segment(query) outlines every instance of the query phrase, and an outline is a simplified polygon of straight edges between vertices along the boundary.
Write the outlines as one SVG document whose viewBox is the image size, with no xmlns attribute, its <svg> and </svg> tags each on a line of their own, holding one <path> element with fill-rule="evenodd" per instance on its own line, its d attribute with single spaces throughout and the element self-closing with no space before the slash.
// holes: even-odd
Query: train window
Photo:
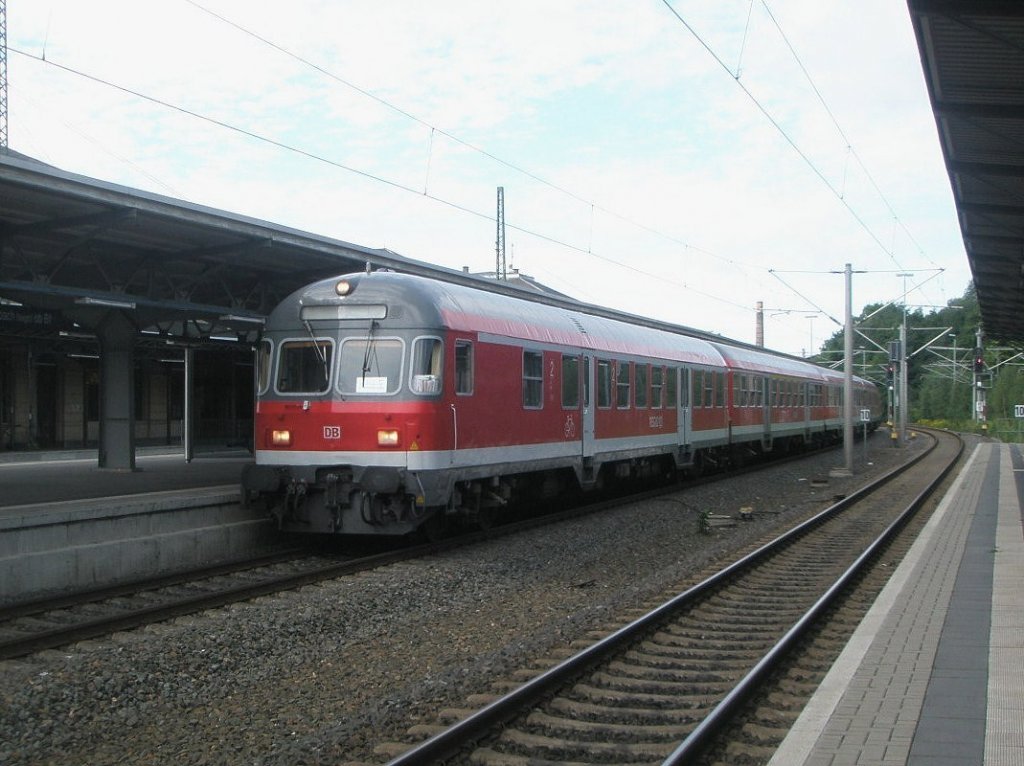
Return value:
<svg viewBox="0 0 1024 766">
<path fill-rule="evenodd" d="M 328 391 L 333 348 L 331 341 L 326 339 L 310 339 L 284 342 L 280 349 L 277 385 L 277 390 L 282 393 L 322 393 Z"/>
<path fill-rule="evenodd" d="M 617 408 L 625 409 L 629 407 L 630 401 L 630 373 L 631 364 L 628 362 L 617 362 L 616 385 L 616 404 Z"/>
<path fill-rule="evenodd" d="M 663 392 L 665 368 L 658 366 L 654 366 L 651 371 L 651 408 L 659 409 L 663 407 Z"/>
<path fill-rule="evenodd" d="M 670 366 L 667 371 L 667 379 L 666 383 L 667 389 L 666 402 L 666 406 L 672 408 L 677 407 L 677 402 L 681 402 L 682 406 L 688 406 L 688 379 L 687 370 L 683 369 L 682 382 L 682 389 L 678 386 L 679 376 L 679 369 Z"/>
<path fill-rule="evenodd" d="M 650 369 L 648 365 L 638 364 L 635 367 L 635 406 L 638 408 L 646 408 L 648 403 L 648 395 L 649 391 L 648 386 L 649 371 Z"/>
<path fill-rule="evenodd" d="M 270 383 L 270 373 L 271 365 L 272 345 L 269 339 L 263 338 L 259 343 L 256 353 L 257 357 L 256 362 L 256 387 L 257 393 L 262 394 L 266 392 Z"/>
<path fill-rule="evenodd" d="M 412 365 L 410 376 L 410 389 L 413 393 L 421 395 L 435 395 L 441 393 L 442 387 L 443 353 L 443 344 L 439 338 L 425 337 L 416 339 L 413 344 Z"/>
<path fill-rule="evenodd" d="M 543 355 L 539 352 L 523 351 L 523 406 L 527 408 L 541 408 L 543 401 Z"/>
<path fill-rule="evenodd" d="M 724 407 L 726 403 L 725 398 L 725 377 L 724 373 L 713 372 L 714 390 L 714 407 Z"/>
<path fill-rule="evenodd" d="M 612 375 L 612 363 L 608 360 L 597 360 L 597 406 L 600 408 L 611 408 Z"/>
<path fill-rule="evenodd" d="M 744 407 L 748 405 L 748 379 L 746 375 L 734 375 L 734 405 L 738 407 Z"/>
<path fill-rule="evenodd" d="M 339 372 L 338 387 L 343 395 L 394 395 L 401 387 L 404 344 L 400 339 L 371 337 L 369 338 L 347 338 L 342 343 L 339 354 Z"/>
<path fill-rule="evenodd" d="M 471 342 L 464 340 L 456 340 L 455 345 L 455 384 L 456 394 L 467 395 L 472 394 L 474 390 L 474 371 L 473 346 Z"/>
<path fill-rule="evenodd" d="M 694 408 L 703 408 L 705 400 L 704 397 L 705 392 L 704 383 L 704 379 L 705 375 L 704 371 L 695 370 L 692 377 L 693 381 L 693 404 Z"/>
<path fill-rule="evenodd" d="M 579 357 L 563 355 L 561 364 L 562 384 L 562 406 L 566 408 L 578 408 L 580 404 L 579 363 Z"/>
</svg>

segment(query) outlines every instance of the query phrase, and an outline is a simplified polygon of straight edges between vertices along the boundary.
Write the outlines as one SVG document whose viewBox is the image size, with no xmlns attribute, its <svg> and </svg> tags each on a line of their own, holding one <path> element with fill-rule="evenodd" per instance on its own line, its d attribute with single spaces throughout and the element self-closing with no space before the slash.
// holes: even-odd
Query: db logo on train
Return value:
<svg viewBox="0 0 1024 766">
<path fill-rule="evenodd" d="M 325 440 L 337 440 L 341 438 L 341 427 L 336 425 L 325 425 L 323 428 L 323 435 Z"/>
</svg>

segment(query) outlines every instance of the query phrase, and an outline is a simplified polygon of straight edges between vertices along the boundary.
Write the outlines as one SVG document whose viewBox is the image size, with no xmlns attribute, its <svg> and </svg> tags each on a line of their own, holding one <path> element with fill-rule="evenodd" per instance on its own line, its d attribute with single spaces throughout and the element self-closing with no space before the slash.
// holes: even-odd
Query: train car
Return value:
<svg viewBox="0 0 1024 766">
<path fill-rule="evenodd" d="M 269 315 L 259 349 L 254 465 L 247 467 L 241 483 L 246 502 L 262 502 L 284 530 L 326 533 L 399 535 L 423 528 L 434 532 L 453 516 L 487 524 L 513 502 L 597 488 L 614 481 L 719 466 L 748 454 L 830 438 L 842 427 L 833 410 L 814 406 L 811 386 L 832 387 L 828 371 L 800 361 L 620 320 L 435 280 L 387 271 L 324 279 L 289 296 Z"/>
<path fill-rule="evenodd" d="M 755 455 L 781 449 L 788 452 L 809 447 L 819 447 L 842 437 L 844 377 L 835 371 L 797 359 L 764 351 L 714 342 L 729 370 L 730 444 L 735 447 L 729 457 L 734 462 L 748 455 Z M 872 431 L 878 427 L 883 415 L 878 388 L 868 380 L 854 377 L 854 408 L 869 411 L 868 424 Z"/>
</svg>

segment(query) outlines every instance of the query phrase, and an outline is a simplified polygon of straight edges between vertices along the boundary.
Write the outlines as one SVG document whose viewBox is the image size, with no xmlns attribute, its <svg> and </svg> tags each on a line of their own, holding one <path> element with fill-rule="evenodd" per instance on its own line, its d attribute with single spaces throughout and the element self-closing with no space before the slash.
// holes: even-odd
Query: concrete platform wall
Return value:
<svg viewBox="0 0 1024 766">
<path fill-rule="evenodd" d="M 76 502 L 73 508 L 60 505 L 10 508 L 0 520 L 0 604 L 24 601 L 59 592 L 88 589 L 141 578 L 187 570 L 205 564 L 234 559 L 273 546 L 275 530 L 268 519 L 240 506 L 238 492 L 216 488 L 183 494 L 179 492 L 156 493 L 128 498 L 113 505 L 110 500 Z"/>
</svg>

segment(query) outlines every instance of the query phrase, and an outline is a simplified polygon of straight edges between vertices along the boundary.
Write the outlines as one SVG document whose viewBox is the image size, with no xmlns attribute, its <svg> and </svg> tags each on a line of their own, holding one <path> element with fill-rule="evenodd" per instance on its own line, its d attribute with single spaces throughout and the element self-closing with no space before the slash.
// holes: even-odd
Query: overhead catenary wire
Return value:
<svg viewBox="0 0 1024 766">
<path fill-rule="evenodd" d="M 912 233 L 900 217 L 887 197 L 878 184 L 855 148 L 811 76 L 809 72 L 768 4 L 766 0 L 761 0 L 762 5 L 775 28 L 828 116 L 848 149 L 848 156 L 852 156 L 879 197 L 893 218 L 914 245 L 919 253 L 934 266 L 939 266 L 923 249 L 914 237 Z"/>
<path fill-rule="evenodd" d="M 767 108 L 742 81 L 737 73 L 733 72 L 725 61 L 683 16 L 673 6 L 669 0 L 662 0 L 663 4 L 677 20 L 712 58 L 720 68 L 724 70 L 757 109 L 774 128 L 784 140 L 849 213 L 870 238 L 892 261 L 897 267 L 902 268 L 896 257 L 843 195 Z"/>
<path fill-rule="evenodd" d="M 488 221 L 494 220 L 492 215 L 439 196 L 329 158 L 225 121 L 144 93 L 79 70 L 10 46 L 9 51 L 128 95 L 269 145 L 391 187 L 398 190 L 431 200 L 455 210 Z M 578 252 L 661 282 L 667 282 L 718 302 L 752 313 L 753 308 L 725 298 L 701 291 L 679 282 L 640 268 L 593 250 L 591 246 L 580 246 L 530 228 L 506 222 L 507 227 L 549 243 Z"/>
<path fill-rule="evenodd" d="M 189 5 L 305 66 L 416 123 L 431 130 L 431 136 L 436 133 L 463 147 L 595 210 L 638 229 L 693 251 L 722 261 L 731 265 L 762 270 L 760 266 L 732 259 L 692 244 L 598 204 L 523 167 L 499 156 L 419 117 L 410 111 L 335 73 L 321 65 L 214 11 L 193 0 L 183 0 Z"/>
</svg>

